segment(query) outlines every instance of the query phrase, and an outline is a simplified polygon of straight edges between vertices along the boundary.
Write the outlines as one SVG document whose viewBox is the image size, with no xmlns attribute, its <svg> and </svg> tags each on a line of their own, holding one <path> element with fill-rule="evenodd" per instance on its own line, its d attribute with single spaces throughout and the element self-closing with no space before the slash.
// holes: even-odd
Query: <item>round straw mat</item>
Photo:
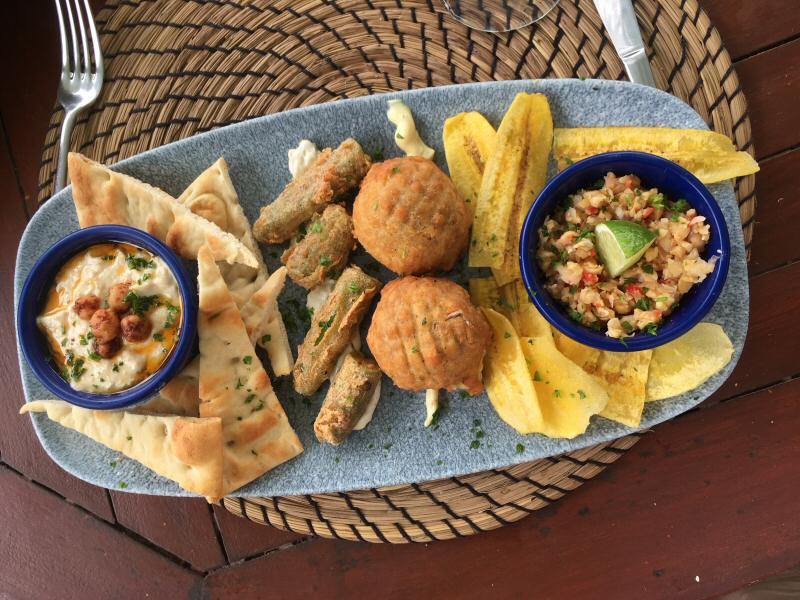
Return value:
<svg viewBox="0 0 800 600">
<path fill-rule="evenodd" d="M 442 4 L 433 0 L 285 0 L 267 2 L 176 0 L 111 1 L 96 15 L 105 59 L 106 77 L 102 96 L 77 122 L 70 147 L 102 162 L 113 162 L 163 144 L 224 125 L 299 106 L 393 90 L 496 79 L 563 78 L 571 77 L 625 79 L 623 67 L 604 31 L 591 0 L 565 0 L 542 21 L 513 33 L 491 34 L 470 30 L 447 14 Z M 396 543 L 453 538 L 499 527 L 549 504 L 601 471 L 635 443 L 635 435 L 567 455 L 458 478 L 389 488 L 300 497 L 225 499 L 228 510 L 257 522 L 299 532 L 346 539 Z M 731 137 L 739 149 L 754 153 L 745 99 L 729 56 L 718 33 L 695 0 L 636 0 L 635 6 L 657 85 L 689 103 L 715 130 Z M 61 111 L 54 108 L 42 156 L 39 199 L 46 199 L 52 192 Z M 755 207 L 753 176 L 735 181 L 746 241 L 750 245 Z"/>
</svg>

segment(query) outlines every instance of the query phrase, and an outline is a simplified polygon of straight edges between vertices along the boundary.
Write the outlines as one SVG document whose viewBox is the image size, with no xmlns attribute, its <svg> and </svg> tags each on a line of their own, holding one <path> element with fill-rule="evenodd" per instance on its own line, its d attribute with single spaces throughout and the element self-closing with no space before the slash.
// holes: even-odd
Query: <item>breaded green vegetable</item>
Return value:
<svg viewBox="0 0 800 600">
<path fill-rule="evenodd" d="M 345 356 L 340 369 L 333 377 L 329 390 L 314 424 L 314 430 L 318 441 L 338 445 L 344 441 L 364 413 L 381 378 L 382 373 L 376 362 L 358 353 L 352 353 Z"/>
<path fill-rule="evenodd" d="M 295 390 L 302 395 L 310 395 L 316 392 L 320 386 L 330 375 L 337 359 L 347 345 L 353 330 L 361 321 L 372 299 L 381 287 L 381 283 L 368 275 L 355 266 L 350 266 L 342 273 L 330 295 L 319 311 L 315 313 L 311 326 L 298 351 L 298 357 L 293 370 Z"/>
<path fill-rule="evenodd" d="M 334 200 L 357 187 L 371 166 L 371 160 L 363 151 L 360 145 L 354 139 L 347 139 L 335 150 L 327 149 L 323 150 L 316 162 L 297 178 L 290 182 L 283 191 L 273 202 L 262 207 L 260 215 L 253 227 L 254 238 L 265 243 L 280 243 L 289 239 L 301 225 Z"/>
<path fill-rule="evenodd" d="M 295 283 L 307 289 L 315 287 L 327 277 L 329 273 L 337 272 L 345 267 L 354 244 L 352 220 L 344 207 L 337 204 L 333 204 L 326 207 L 321 215 L 314 215 L 311 221 L 305 225 L 303 232 L 294 238 L 291 245 L 283 254 L 281 260 L 287 266 L 288 274 Z"/>
</svg>

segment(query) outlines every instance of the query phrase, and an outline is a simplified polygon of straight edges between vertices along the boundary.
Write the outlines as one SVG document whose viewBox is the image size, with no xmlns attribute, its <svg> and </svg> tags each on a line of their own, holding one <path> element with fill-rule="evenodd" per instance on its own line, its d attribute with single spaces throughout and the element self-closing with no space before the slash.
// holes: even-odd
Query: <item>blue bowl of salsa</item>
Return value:
<svg viewBox="0 0 800 600">
<path fill-rule="evenodd" d="M 709 190 L 691 173 L 676 163 L 655 155 L 639 152 L 609 152 L 584 159 L 569 166 L 551 179 L 538 195 L 525 218 L 520 237 L 520 266 L 522 278 L 532 302 L 552 326 L 565 335 L 583 344 L 597 349 L 621 352 L 638 351 L 658 347 L 684 334 L 703 319 L 719 297 L 727 277 L 730 261 L 730 243 L 727 226 L 721 210 Z M 685 200 L 710 227 L 710 238 L 700 256 L 706 260 L 716 257 L 713 271 L 702 281 L 693 285 L 680 299 L 678 306 L 651 330 L 620 338 L 611 337 L 576 320 L 566 305 L 551 295 L 545 284 L 545 275 L 536 256 L 539 243 L 539 233 L 545 222 L 567 197 L 583 189 L 589 189 L 609 172 L 621 176 L 631 174 L 640 177 L 642 189 L 656 188 L 668 198 Z"/>
</svg>

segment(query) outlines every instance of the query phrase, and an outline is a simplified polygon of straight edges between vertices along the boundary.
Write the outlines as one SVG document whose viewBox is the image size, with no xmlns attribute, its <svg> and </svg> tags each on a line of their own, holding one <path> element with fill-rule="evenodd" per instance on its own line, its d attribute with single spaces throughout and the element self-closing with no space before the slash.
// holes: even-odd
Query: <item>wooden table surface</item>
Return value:
<svg viewBox="0 0 800 600">
<path fill-rule="evenodd" d="M 750 269 L 751 319 L 745 353 L 729 381 L 701 407 L 655 428 L 613 466 L 554 505 L 501 530 L 447 542 L 399 546 L 358 544 L 305 537 L 250 523 L 202 500 L 138 496 L 94 487 L 63 472 L 42 451 L 27 417 L 17 416 L 22 397 L 15 345 L 12 278 L 19 237 L 35 207 L 40 152 L 56 90 L 58 66 L 57 31 L 52 1 L 10 2 L 0 28 L 5 81 L 0 88 L 0 249 L 0 506 L 0 598 L 232 598 L 347 597 L 361 595 L 397 598 L 437 597 L 646 598 L 703 598 L 734 590 L 796 566 L 800 561 L 800 265 L 798 178 L 800 173 L 800 5 L 797 0 L 701 0 L 732 55 L 748 100 L 761 172 L 757 176 L 758 209 Z"/>
</svg>

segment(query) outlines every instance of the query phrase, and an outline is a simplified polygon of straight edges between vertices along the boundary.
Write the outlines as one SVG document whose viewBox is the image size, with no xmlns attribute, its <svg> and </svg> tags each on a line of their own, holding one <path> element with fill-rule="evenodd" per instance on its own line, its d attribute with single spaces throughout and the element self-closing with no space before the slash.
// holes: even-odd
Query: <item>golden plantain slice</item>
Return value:
<svg viewBox="0 0 800 600">
<path fill-rule="evenodd" d="M 519 339 L 510 322 L 504 316 L 490 308 L 481 307 L 494 333 L 492 342 L 487 352 L 484 365 L 484 385 L 493 407 L 502 420 L 522 434 L 542 432 L 544 425 L 542 413 Z"/>
<path fill-rule="evenodd" d="M 477 112 L 464 112 L 447 119 L 444 124 L 443 139 L 447 163 L 451 179 L 459 192 L 467 203 L 471 214 L 475 211 L 485 166 L 494 149 L 496 134 L 494 129 L 484 116 Z"/>
<path fill-rule="evenodd" d="M 544 434 L 553 437 L 573 438 L 585 432 L 592 415 L 600 413 L 608 403 L 609 396 L 604 386 L 559 352 L 549 333 L 543 337 L 521 337 L 521 346 L 528 362 L 528 367 L 544 417 Z"/>
<path fill-rule="evenodd" d="M 658 400 L 679 395 L 700 385 L 723 368 L 730 362 L 733 352 L 733 345 L 721 326 L 711 323 L 700 323 L 684 335 L 654 350 L 646 387 L 646 401 Z"/>
<path fill-rule="evenodd" d="M 507 282 L 518 276 L 517 260 L 519 228 L 526 212 L 544 182 L 547 162 L 552 141 L 552 120 L 546 97 L 541 94 L 529 94 L 519 93 L 515 98 L 504 117 L 497 131 L 494 149 L 486 164 L 474 216 L 469 258 L 469 267 L 490 267 L 499 270 L 505 265 L 500 276 L 501 282 Z"/>
<path fill-rule="evenodd" d="M 547 168 L 552 146 L 553 132 L 553 124 L 548 101 L 544 95 L 536 95 L 533 102 L 530 119 L 535 120 L 534 125 L 536 131 L 531 133 L 527 150 L 528 156 L 528 171 L 522 188 L 515 191 L 503 263 L 499 268 L 493 269 L 493 274 L 499 285 L 507 285 L 521 278 L 519 263 L 519 240 L 523 223 L 529 209 L 546 182 Z"/>
<path fill-rule="evenodd" d="M 631 150 L 652 153 L 676 162 L 691 172 L 706 184 L 713 183 L 758 172 L 760 168 L 754 158 L 745 152 L 737 151 L 730 139 L 724 135 L 706 130 L 638 127 L 604 127 L 600 128 L 580 128 L 556 129 L 554 134 L 553 153 L 560 169 L 589 156 L 611 151 Z"/>
</svg>

